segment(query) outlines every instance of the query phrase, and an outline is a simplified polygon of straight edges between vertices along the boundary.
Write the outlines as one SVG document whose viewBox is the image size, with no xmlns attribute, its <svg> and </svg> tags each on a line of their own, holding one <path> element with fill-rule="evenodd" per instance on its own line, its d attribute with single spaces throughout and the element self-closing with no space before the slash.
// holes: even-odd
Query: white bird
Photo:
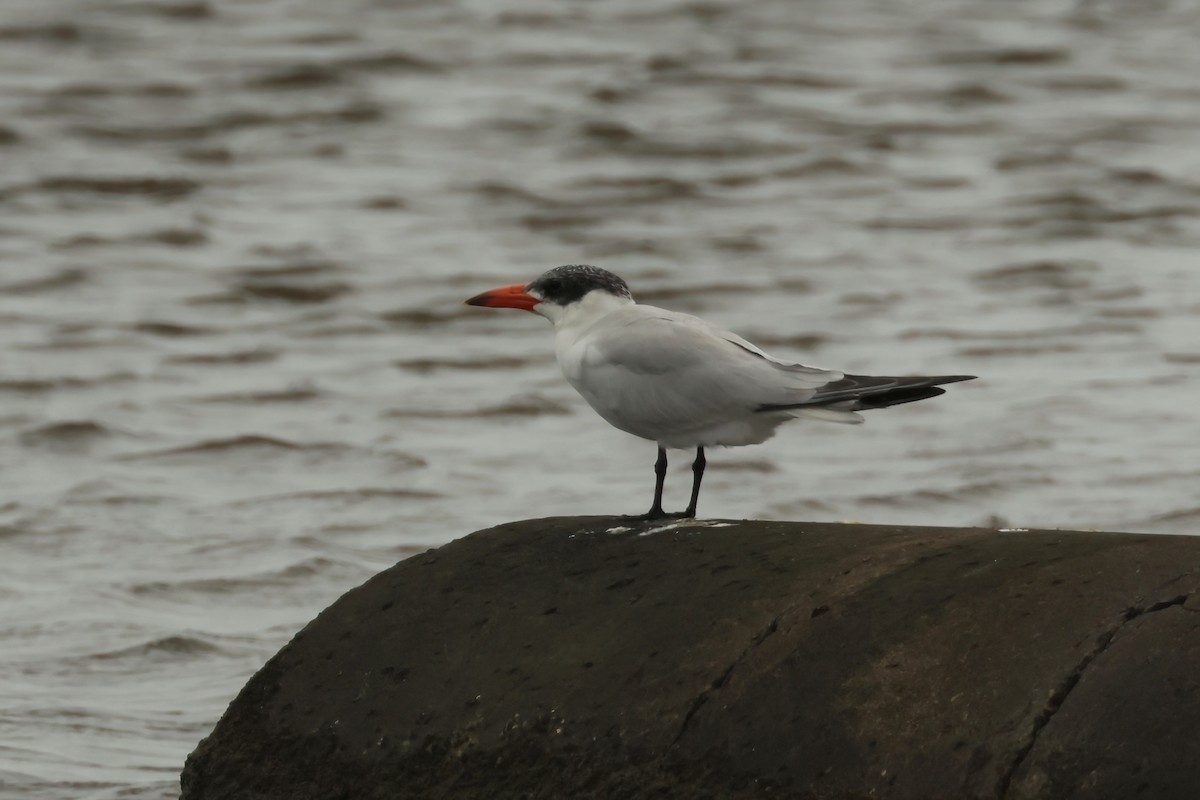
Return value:
<svg viewBox="0 0 1200 800">
<path fill-rule="evenodd" d="M 519 308 L 548 318 L 555 328 L 557 360 L 566 379 L 602 418 L 618 429 L 658 443 L 654 500 L 646 519 L 670 516 L 694 517 L 705 464 L 704 447 L 753 445 L 771 438 L 781 423 L 804 417 L 843 423 L 860 423 L 864 419 L 856 412 L 921 400 L 945 393 L 940 384 L 969 380 L 976 376 L 894 377 L 852 375 L 780 360 L 735 334 L 716 327 L 695 316 L 636 303 L 624 279 L 595 266 L 571 265 L 553 268 L 529 283 L 494 288 L 464 301 L 473 306 Z M 666 514 L 661 507 L 667 463 L 666 448 L 696 448 L 690 504 L 682 514 Z"/>
</svg>

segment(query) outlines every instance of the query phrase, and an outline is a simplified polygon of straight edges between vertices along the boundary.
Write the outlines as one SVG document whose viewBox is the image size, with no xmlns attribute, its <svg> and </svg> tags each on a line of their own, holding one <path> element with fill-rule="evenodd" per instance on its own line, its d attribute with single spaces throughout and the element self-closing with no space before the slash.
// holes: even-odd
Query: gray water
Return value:
<svg viewBox="0 0 1200 800">
<path fill-rule="evenodd" d="M 1192 2 L 649 0 L 578 3 L 349 0 L 1 0 L 0 5 L 0 794 L 5 798 L 172 798 L 182 762 L 248 677 L 314 614 L 346 590 L 401 558 L 488 525 L 531 516 L 643 512 L 650 500 L 654 446 L 607 428 L 560 379 L 547 323 L 529 314 L 463 307 L 462 298 L 564 263 L 596 263 L 624 276 L 642 300 L 703 315 L 784 357 L 861 373 L 978 373 L 937 400 L 875 413 L 861 429 L 798 422 L 761 447 L 712 452 L 700 512 L 709 516 L 1191 533 L 1199 515 L 1200 295 L 1194 289 L 1200 230 L 1200 13 Z M 684 506 L 690 478 L 683 453 L 669 475 L 668 506 Z"/>
</svg>

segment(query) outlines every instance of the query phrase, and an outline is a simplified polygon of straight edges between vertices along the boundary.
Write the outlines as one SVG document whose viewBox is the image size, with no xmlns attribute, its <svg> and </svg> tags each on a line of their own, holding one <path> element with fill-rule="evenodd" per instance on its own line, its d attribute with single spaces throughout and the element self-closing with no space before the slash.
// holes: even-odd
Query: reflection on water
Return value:
<svg viewBox="0 0 1200 800">
<path fill-rule="evenodd" d="M 1184 2 L 951 3 L 623 2 L 577 5 L 443 3 L 183 0 L 8 0 L 0 14 L 0 518 L 1 793 L 24 797 L 174 797 L 180 763 L 252 671 L 323 605 L 389 563 L 485 525 L 527 516 L 641 511 L 650 497 L 653 447 L 607 428 L 560 379 L 544 320 L 462 307 L 463 297 L 564 263 L 595 262 L 624 276 L 642 300 L 704 315 L 787 357 L 862 372 L 974 373 L 983 377 L 934 402 L 874 414 L 861 430 L 798 423 L 759 448 L 712 453 L 702 512 L 712 515 L 966 525 L 1064 526 L 1190 533 L 1200 515 L 1194 458 L 1199 327 L 1192 263 L 1200 239 L 1199 52 L 1194 46 L 1200 13 Z M 682 504 L 687 458 L 667 488 Z"/>
</svg>

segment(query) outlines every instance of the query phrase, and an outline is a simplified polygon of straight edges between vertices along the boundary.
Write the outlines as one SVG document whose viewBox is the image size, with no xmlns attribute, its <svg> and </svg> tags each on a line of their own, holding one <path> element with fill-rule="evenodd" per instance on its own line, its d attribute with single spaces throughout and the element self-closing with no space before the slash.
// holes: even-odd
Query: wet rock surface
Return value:
<svg viewBox="0 0 1200 800">
<path fill-rule="evenodd" d="M 530 798 L 750 797 L 1192 798 L 1200 779 L 1200 740 L 1191 734 L 1200 718 L 1200 538 L 1092 532 L 925 528 L 782 522 L 680 522 L 666 526 L 600 517 L 530 520 L 487 529 L 400 563 L 346 594 L 308 625 L 252 679 L 188 760 L 182 776 L 183 800 L 226 798 Z"/>
</svg>

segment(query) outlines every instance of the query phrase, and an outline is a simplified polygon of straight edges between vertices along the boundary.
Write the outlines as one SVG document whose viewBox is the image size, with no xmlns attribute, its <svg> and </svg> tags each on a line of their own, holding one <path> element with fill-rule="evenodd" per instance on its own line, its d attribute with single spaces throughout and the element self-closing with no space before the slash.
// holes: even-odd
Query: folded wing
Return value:
<svg viewBox="0 0 1200 800">
<path fill-rule="evenodd" d="M 599 414 L 615 426 L 650 439 L 663 433 L 705 429 L 759 411 L 765 406 L 792 407 L 811 402 L 827 386 L 843 379 L 843 373 L 779 361 L 740 337 L 691 316 L 646 306 L 634 306 L 605 318 L 603 329 L 589 333 L 581 364 L 581 378 L 575 386 Z"/>
</svg>

